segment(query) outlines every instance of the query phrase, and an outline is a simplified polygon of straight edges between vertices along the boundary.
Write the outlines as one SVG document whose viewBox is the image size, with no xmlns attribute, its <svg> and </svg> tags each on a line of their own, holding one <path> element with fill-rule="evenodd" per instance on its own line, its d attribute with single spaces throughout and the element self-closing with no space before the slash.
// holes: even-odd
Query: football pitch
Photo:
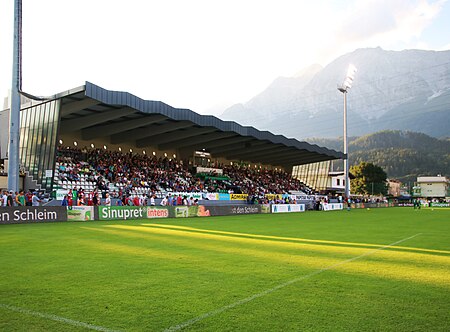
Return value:
<svg viewBox="0 0 450 332">
<path fill-rule="evenodd" d="M 241 216 L 106 222 L 101 221 L 11 225 L 0 225 L 0 331 L 338 331 L 450 331 L 450 209 L 386 208 L 382 209 Z"/>
</svg>

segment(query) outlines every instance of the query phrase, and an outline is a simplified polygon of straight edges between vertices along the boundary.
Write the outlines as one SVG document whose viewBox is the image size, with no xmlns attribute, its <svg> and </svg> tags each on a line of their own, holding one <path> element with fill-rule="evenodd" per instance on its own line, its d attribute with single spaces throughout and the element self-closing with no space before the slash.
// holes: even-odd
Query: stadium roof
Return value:
<svg viewBox="0 0 450 332">
<path fill-rule="evenodd" d="M 175 108 L 159 101 L 144 100 L 126 92 L 110 91 L 87 82 L 84 86 L 61 93 L 51 97 L 61 100 L 61 113 L 60 134 L 67 134 L 71 132 L 80 131 L 83 140 L 92 140 L 108 137 L 112 144 L 130 143 L 139 148 L 150 147 L 156 147 L 160 150 L 177 150 L 180 155 L 192 155 L 193 151 L 206 149 L 214 157 L 223 157 L 229 160 L 237 160 L 288 167 L 295 165 L 305 164 L 328 160 L 345 158 L 343 153 L 285 137 L 281 135 L 275 135 L 267 131 L 261 131 L 252 127 L 242 126 L 232 121 L 224 121 L 212 116 L 198 114 L 188 109 Z"/>
</svg>

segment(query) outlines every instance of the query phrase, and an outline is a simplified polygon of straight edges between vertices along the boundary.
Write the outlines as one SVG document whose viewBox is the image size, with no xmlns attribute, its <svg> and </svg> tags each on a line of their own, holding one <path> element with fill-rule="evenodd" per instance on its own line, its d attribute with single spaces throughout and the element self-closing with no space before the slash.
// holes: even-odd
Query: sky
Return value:
<svg viewBox="0 0 450 332">
<path fill-rule="evenodd" d="M 244 103 L 265 89 L 272 81 L 281 76 L 290 77 L 312 64 L 326 65 L 339 56 L 359 48 L 379 46 L 387 50 L 420 49 L 433 50 L 450 50 L 450 0 L 202 0 L 63 0 L 22 0 L 23 78 L 22 88 L 25 92 L 38 96 L 47 96 L 83 85 L 86 80 L 110 90 L 127 91 L 147 100 L 159 100 L 175 107 L 190 109 L 201 114 L 219 115 L 228 107 L 237 103 Z M 13 0 L 0 0 L 0 96 L 5 96 L 11 85 L 13 30 Z"/>
</svg>

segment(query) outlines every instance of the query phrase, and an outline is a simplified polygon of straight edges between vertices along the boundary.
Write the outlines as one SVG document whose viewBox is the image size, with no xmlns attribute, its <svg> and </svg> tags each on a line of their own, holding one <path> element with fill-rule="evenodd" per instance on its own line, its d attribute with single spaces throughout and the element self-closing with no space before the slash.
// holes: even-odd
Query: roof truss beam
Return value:
<svg viewBox="0 0 450 332">
<path fill-rule="evenodd" d="M 159 148 L 163 150 L 170 149 L 174 147 L 178 149 L 195 150 L 200 150 L 204 148 L 207 142 L 214 140 L 221 139 L 237 135 L 233 132 L 215 132 L 217 133 L 206 134 L 199 136 L 189 140 L 181 140 L 173 141 L 169 143 L 160 145 Z"/>
<path fill-rule="evenodd" d="M 61 118 L 77 112 L 90 107 L 100 104 L 100 102 L 96 100 L 88 98 L 79 101 L 75 101 L 65 104 L 61 105 L 60 116 Z"/>
<path fill-rule="evenodd" d="M 151 145 L 149 141 L 152 136 L 160 135 L 183 128 L 190 127 L 194 124 L 188 121 L 181 121 L 179 122 L 170 122 L 159 125 L 152 125 L 142 128 L 137 129 L 130 131 L 122 132 L 111 136 L 111 143 L 114 144 L 122 143 L 128 141 L 135 141 L 139 148 L 140 147 Z"/>
<path fill-rule="evenodd" d="M 274 151 L 281 151 L 279 150 L 284 148 L 280 145 L 272 146 L 274 145 L 269 145 L 267 146 L 262 146 L 253 148 L 249 148 L 244 151 L 242 151 L 229 155 L 230 158 L 237 159 L 241 159 L 245 157 L 253 157 L 264 156 Z"/>
<path fill-rule="evenodd" d="M 209 142 L 206 145 L 207 150 L 219 147 L 227 147 L 227 146 L 231 147 L 236 146 L 236 143 L 239 143 L 253 139 L 252 137 L 244 136 L 237 136 L 223 139 L 221 139 Z"/>
<path fill-rule="evenodd" d="M 180 130 L 152 139 L 152 143 L 157 145 L 168 144 L 172 142 L 175 142 L 179 140 L 183 140 L 200 135 L 210 133 L 217 131 L 217 128 L 209 127 L 201 128 L 193 127 L 186 130 Z"/>
<path fill-rule="evenodd" d="M 209 151 L 211 154 L 218 155 L 225 155 L 227 156 L 233 153 L 243 153 L 241 152 L 252 150 L 259 147 L 259 149 L 262 144 L 266 144 L 267 142 L 255 140 L 254 140 L 250 142 L 244 142 L 235 144 L 231 146 L 218 147 L 210 149 Z"/>
<path fill-rule="evenodd" d="M 277 158 L 277 162 L 279 162 L 284 165 L 296 165 L 314 163 L 316 162 L 329 160 L 330 159 L 325 156 L 324 155 L 321 159 L 321 156 L 317 154 L 306 154 L 308 155 L 302 154 L 294 154 L 290 155 L 285 157 L 287 158 Z"/>
<path fill-rule="evenodd" d="M 134 110 L 127 108 L 123 108 L 121 109 L 116 109 L 103 111 L 103 112 L 76 118 L 67 120 L 62 119 L 61 124 L 61 130 L 64 132 L 73 132 L 78 130 L 96 125 L 102 123 L 106 121 L 114 120 L 120 117 L 129 115 L 135 112 Z"/>
<path fill-rule="evenodd" d="M 240 159 L 244 161 L 249 161 L 267 163 L 278 163 L 283 162 L 287 160 L 295 159 L 299 155 L 297 151 L 291 149 L 287 149 L 277 148 L 279 149 L 271 150 L 264 154 L 250 154 L 246 157 Z"/>
<path fill-rule="evenodd" d="M 169 128 L 168 126 L 167 130 L 160 133 L 159 130 L 154 131 L 152 131 L 151 135 L 146 135 L 145 138 L 140 139 L 136 141 L 136 146 L 141 147 L 150 146 L 148 145 L 155 146 L 157 145 L 158 136 L 155 136 L 163 133 L 168 134 L 171 132 L 174 133 L 179 132 L 180 129 L 192 127 L 193 124 L 190 122 L 183 123 L 181 122 L 178 124 L 174 125 L 172 124 Z"/>
<path fill-rule="evenodd" d="M 168 118 L 162 115 L 153 115 L 155 116 L 142 117 L 137 119 L 127 120 L 110 124 L 107 124 L 84 129 L 82 131 L 82 139 L 86 140 L 95 138 L 108 136 L 144 126 L 150 124 L 162 121 Z"/>
</svg>

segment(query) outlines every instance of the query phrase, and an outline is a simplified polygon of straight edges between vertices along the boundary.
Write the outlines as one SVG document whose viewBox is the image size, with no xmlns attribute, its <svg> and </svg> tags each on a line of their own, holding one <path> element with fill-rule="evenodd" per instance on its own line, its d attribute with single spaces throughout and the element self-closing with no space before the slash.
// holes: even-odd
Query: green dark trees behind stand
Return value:
<svg viewBox="0 0 450 332">
<path fill-rule="evenodd" d="M 379 166 L 369 163 L 365 162 L 361 162 L 361 163 L 350 168 L 350 172 L 355 178 L 351 180 L 351 192 L 356 194 L 387 195 L 387 181 L 386 183 L 387 176 L 386 172 Z"/>
<path fill-rule="evenodd" d="M 349 144 L 350 166 L 358 164 L 363 161 L 373 163 L 382 167 L 387 174 L 389 178 L 398 179 L 404 183 L 416 181 L 418 176 L 434 176 L 438 174 L 445 176 L 450 177 L 450 138 L 446 138 L 438 139 L 421 133 L 393 130 L 387 130 L 356 138 L 358 137 L 349 137 Z M 342 151 L 342 138 L 336 139 L 324 139 L 315 138 L 306 140 L 310 143 L 313 143 L 333 149 Z M 335 170 L 343 170 L 342 165 Z"/>
</svg>

